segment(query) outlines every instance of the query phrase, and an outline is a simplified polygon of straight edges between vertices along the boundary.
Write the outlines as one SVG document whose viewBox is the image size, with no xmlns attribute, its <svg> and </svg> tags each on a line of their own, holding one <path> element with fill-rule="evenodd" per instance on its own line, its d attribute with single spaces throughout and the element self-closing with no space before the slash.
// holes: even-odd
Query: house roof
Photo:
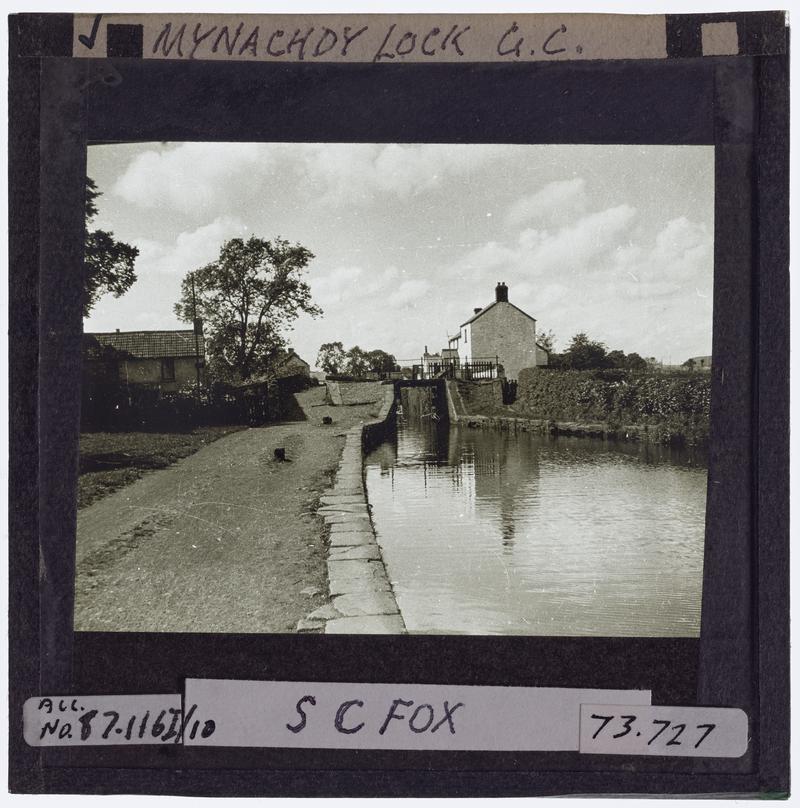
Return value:
<svg viewBox="0 0 800 808">
<path fill-rule="evenodd" d="M 462 323 L 460 327 L 470 324 L 476 320 L 499 303 L 500 301 L 495 300 L 489 305 L 476 313 L 466 321 Z M 536 322 L 535 318 L 534 318 L 512 303 L 508 301 L 502 301 L 511 306 L 534 322 Z"/>
<path fill-rule="evenodd" d="M 197 335 L 197 348 L 195 344 L 195 335 L 192 329 L 186 330 L 158 331 L 103 332 L 86 334 L 101 344 L 139 359 L 160 358 L 193 357 L 204 354 L 204 340 L 202 335 Z"/>
<path fill-rule="evenodd" d="M 277 366 L 281 366 L 287 363 L 290 359 L 295 358 L 304 364 L 310 367 L 309 363 L 302 359 L 294 350 L 291 350 L 277 362 Z"/>
</svg>

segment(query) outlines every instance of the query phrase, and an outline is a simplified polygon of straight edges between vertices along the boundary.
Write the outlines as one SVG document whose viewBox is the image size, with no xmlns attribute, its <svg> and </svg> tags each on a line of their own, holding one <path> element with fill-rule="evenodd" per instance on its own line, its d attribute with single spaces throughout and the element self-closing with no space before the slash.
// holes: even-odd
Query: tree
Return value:
<svg viewBox="0 0 800 808">
<path fill-rule="evenodd" d="M 96 201 L 101 194 L 93 180 L 86 176 L 85 218 L 84 283 L 83 314 L 86 318 L 101 295 L 111 293 L 118 298 L 127 291 L 136 280 L 134 264 L 139 252 L 138 248 L 116 240 L 112 232 L 100 230 L 90 231 L 89 226 L 98 212 Z"/>
<path fill-rule="evenodd" d="M 540 347 L 544 349 L 549 353 L 553 353 L 556 337 L 552 330 L 547 330 L 549 331 L 537 335 L 536 341 Z"/>
<path fill-rule="evenodd" d="M 346 352 L 346 372 L 350 375 L 358 377 L 364 375 L 370 369 L 367 352 L 363 351 L 360 347 L 355 346 Z"/>
<path fill-rule="evenodd" d="M 345 366 L 346 360 L 346 356 L 342 342 L 338 341 L 321 345 L 317 356 L 316 363 L 317 367 L 330 374 L 338 374 L 342 372 Z"/>
<path fill-rule="evenodd" d="M 625 359 L 625 368 L 632 370 L 645 370 L 648 368 L 648 364 L 645 359 L 641 357 L 638 353 L 632 352 L 627 355 Z"/>
<path fill-rule="evenodd" d="M 222 243 L 218 260 L 188 274 L 182 281 L 181 299 L 175 306 L 175 314 L 184 322 L 203 321 L 212 366 L 220 369 L 220 376 L 228 379 L 245 380 L 255 375 L 269 372 L 271 364 L 285 345 L 284 333 L 302 312 L 316 317 L 323 312 L 312 302 L 310 288 L 303 278 L 303 271 L 314 256 L 307 248 L 279 238 L 269 241 L 252 236 L 246 241 L 238 237 Z"/>
<path fill-rule="evenodd" d="M 606 367 L 606 346 L 602 343 L 590 340 L 585 333 L 581 332 L 573 337 L 568 349 L 564 353 L 564 357 L 567 367 L 575 369 L 596 369 Z"/>
<path fill-rule="evenodd" d="M 368 370 L 377 373 L 389 373 L 394 371 L 397 367 L 396 358 L 391 354 L 379 349 L 369 351 L 365 354 L 368 365 Z"/>
<path fill-rule="evenodd" d="M 608 367 L 622 369 L 626 367 L 626 357 L 624 351 L 619 350 L 609 351 L 606 357 L 606 363 Z"/>
</svg>

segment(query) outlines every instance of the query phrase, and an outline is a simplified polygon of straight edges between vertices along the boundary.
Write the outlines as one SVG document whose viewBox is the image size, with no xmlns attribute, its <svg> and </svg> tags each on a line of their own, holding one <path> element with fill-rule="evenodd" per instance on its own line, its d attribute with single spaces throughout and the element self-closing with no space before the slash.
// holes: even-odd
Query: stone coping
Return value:
<svg viewBox="0 0 800 808">
<path fill-rule="evenodd" d="M 349 429 L 345 436 L 345 444 L 333 485 L 322 494 L 319 511 L 322 515 L 329 531 L 327 561 L 330 602 L 314 610 L 297 624 L 297 632 L 341 634 L 406 634 L 406 628 L 391 586 L 371 519 L 364 478 L 364 451 L 368 431 L 384 430 L 393 411 L 394 401 L 394 386 L 387 386 L 379 417 L 374 421 Z"/>
</svg>

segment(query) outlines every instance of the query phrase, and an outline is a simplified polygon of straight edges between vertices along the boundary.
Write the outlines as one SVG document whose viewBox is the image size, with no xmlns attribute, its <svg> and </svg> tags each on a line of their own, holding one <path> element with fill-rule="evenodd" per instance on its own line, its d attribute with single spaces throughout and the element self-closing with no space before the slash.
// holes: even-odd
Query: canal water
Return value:
<svg viewBox="0 0 800 808">
<path fill-rule="evenodd" d="M 366 459 L 366 484 L 375 528 L 400 609 L 410 633 L 516 634 L 562 636 L 699 636 L 707 469 L 705 457 L 663 447 L 468 428 L 400 418 L 396 435 L 370 452 Z"/>
</svg>

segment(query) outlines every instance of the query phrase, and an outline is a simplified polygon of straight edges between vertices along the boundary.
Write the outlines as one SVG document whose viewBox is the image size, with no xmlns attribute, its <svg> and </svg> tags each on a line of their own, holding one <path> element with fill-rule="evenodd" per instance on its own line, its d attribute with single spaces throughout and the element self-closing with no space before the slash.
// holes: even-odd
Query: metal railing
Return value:
<svg viewBox="0 0 800 808">
<path fill-rule="evenodd" d="M 500 366 L 497 356 L 489 358 L 473 358 L 472 360 L 463 362 L 459 359 L 423 360 L 412 365 L 412 379 L 434 379 L 438 378 L 472 380 L 489 380 L 499 378 Z"/>
</svg>

